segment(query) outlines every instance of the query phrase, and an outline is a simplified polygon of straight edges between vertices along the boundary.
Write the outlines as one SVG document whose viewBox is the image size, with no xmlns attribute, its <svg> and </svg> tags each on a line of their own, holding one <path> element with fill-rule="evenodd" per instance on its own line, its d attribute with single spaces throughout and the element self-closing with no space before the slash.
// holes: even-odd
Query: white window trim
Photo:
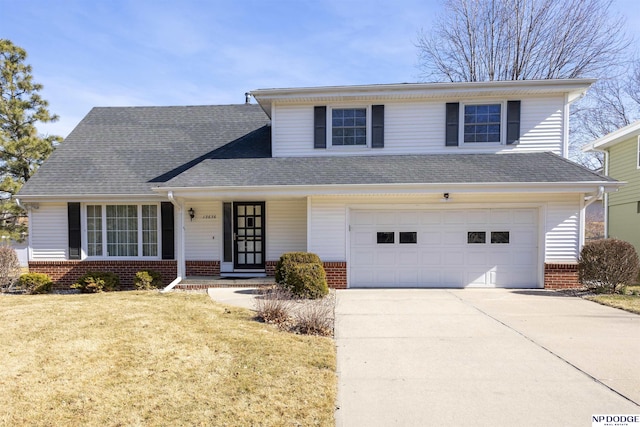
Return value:
<svg viewBox="0 0 640 427">
<path fill-rule="evenodd" d="M 365 105 L 359 104 L 349 104 L 343 105 L 327 106 L 326 123 L 327 133 L 327 149 L 346 151 L 359 151 L 371 149 L 372 117 L 371 119 L 372 104 Z M 334 108 L 339 109 L 366 108 L 366 145 L 338 145 L 334 146 L 332 143 L 333 128 L 332 123 L 332 112 Z"/>
<path fill-rule="evenodd" d="M 636 152 L 637 156 L 636 161 L 636 169 L 640 169 L 640 136 L 638 136 L 637 139 L 637 148 Z"/>
<path fill-rule="evenodd" d="M 501 145 L 506 145 L 506 130 L 507 124 L 506 109 L 507 103 L 503 100 L 485 100 L 479 101 L 467 101 L 465 102 L 461 101 L 459 107 L 459 124 L 458 128 L 459 132 L 459 147 L 466 148 L 472 148 L 493 147 Z M 467 105 L 489 105 L 492 104 L 501 104 L 500 131 L 500 142 L 480 142 L 464 143 L 464 107 Z"/>
<path fill-rule="evenodd" d="M 162 249 L 161 245 L 162 241 L 161 212 L 161 207 L 159 202 L 121 202 L 117 203 L 107 202 L 89 202 L 81 204 L 81 230 L 82 228 L 81 241 L 82 251 L 81 260 L 100 261 L 137 260 L 161 260 Z M 138 234 L 138 256 L 107 256 L 107 232 L 106 205 L 135 205 L 137 208 Z M 157 216 L 157 256 L 143 256 L 142 227 L 142 205 L 153 205 L 157 206 L 156 212 Z M 87 215 L 87 206 L 94 205 L 101 206 L 102 222 L 102 256 L 88 256 L 88 238 Z"/>
</svg>

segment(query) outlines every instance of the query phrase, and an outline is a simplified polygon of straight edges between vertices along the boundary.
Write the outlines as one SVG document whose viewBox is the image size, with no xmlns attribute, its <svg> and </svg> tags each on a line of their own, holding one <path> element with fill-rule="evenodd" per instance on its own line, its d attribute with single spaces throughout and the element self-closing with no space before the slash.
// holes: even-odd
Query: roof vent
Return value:
<svg viewBox="0 0 640 427">
<path fill-rule="evenodd" d="M 250 103 L 251 98 L 251 94 L 250 92 L 246 92 L 245 95 L 245 105 L 249 105 Z"/>
</svg>

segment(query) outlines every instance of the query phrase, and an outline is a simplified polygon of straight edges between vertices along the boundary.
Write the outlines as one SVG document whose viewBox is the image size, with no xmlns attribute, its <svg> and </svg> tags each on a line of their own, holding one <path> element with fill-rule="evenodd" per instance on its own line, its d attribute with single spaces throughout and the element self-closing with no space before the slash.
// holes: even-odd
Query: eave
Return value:
<svg viewBox="0 0 640 427">
<path fill-rule="evenodd" d="M 347 86 L 326 86 L 322 87 L 258 89 L 250 92 L 270 117 L 273 103 L 323 103 L 343 101 L 397 100 L 434 99 L 452 99 L 505 97 L 530 96 L 559 94 L 566 94 L 569 103 L 581 96 L 597 80 L 593 79 L 568 79 L 550 80 L 531 80 L 476 82 L 409 83 Z"/>
<path fill-rule="evenodd" d="M 625 182 L 597 181 L 590 182 L 524 183 L 446 183 L 424 184 L 389 184 L 325 185 L 307 186 L 297 185 L 263 186 L 185 187 L 157 187 L 153 190 L 159 193 L 173 192 L 176 197 L 214 197 L 223 198 L 268 197 L 297 197 L 331 195 L 380 195 L 403 194 L 435 194 L 445 192 L 473 193 L 591 193 L 603 187 L 605 192 L 616 191 Z"/>
<path fill-rule="evenodd" d="M 584 152 L 588 152 L 597 151 L 602 152 L 613 146 L 630 138 L 640 135 L 640 119 L 628 125 L 606 135 L 584 146 L 581 150 Z"/>
</svg>

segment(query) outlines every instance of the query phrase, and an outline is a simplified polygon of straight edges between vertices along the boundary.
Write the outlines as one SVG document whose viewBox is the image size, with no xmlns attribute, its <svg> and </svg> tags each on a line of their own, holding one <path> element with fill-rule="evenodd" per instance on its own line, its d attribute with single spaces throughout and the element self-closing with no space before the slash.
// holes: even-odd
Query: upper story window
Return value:
<svg viewBox="0 0 640 427">
<path fill-rule="evenodd" d="M 314 128 L 313 133 L 314 149 L 324 149 L 336 147 L 347 147 L 360 149 L 369 148 L 375 149 L 384 148 L 384 105 L 369 105 L 365 106 L 342 106 L 338 107 L 324 106 L 314 106 Z"/>
<path fill-rule="evenodd" d="M 464 105 L 464 114 L 463 139 L 464 143 L 500 143 L 501 139 L 502 105 L 498 103 L 494 104 Z"/>
<path fill-rule="evenodd" d="M 367 146 L 367 108 L 332 108 L 331 142 L 333 146 Z"/>
<path fill-rule="evenodd" d="M 445 146 L 450 147 L 464 146 L 473 147 L 503 144 L 507 145 L 518 144 L 520 140 L 520 126 L 521 100 L 509 100 L 481 103 L 462 103 L 456 102 L 446 103 L 445 138 Z"/>
</svg>

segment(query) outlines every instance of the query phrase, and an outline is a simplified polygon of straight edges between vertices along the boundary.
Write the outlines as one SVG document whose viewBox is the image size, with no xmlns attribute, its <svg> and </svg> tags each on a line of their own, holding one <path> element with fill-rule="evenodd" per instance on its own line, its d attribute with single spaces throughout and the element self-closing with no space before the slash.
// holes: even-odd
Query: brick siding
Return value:
<svg viewBox="0 0 640 427">
<path fill-rule="evenodd" d="M 346 262 L 323 262 L 323 264 L 326 274 L 328 286 L 335 289 L 346 289 L 347 285 L 347 275 Z M 278 261 L 266 261 L 266 272 L 267 276 L 275 276 L 275 267 Z"/>
<path fill-rule="evenodd" d="M 176 261 L 171 260 L 145 261 L 121 261 L 29 261 L 29 271 L 35 273 L 44 273 L 49 275 L 54 283 L 54 289 L 59 290 L 67 289 L 83 275 L 89 272 L 98 271 L 112 272 L 118 275 L 123 288 L 133 288 L 133 282 L 136 272 L 143 270 L 155 270 L 161 274 L 164 286 L 168 284 L 176 278 L 177 274 L 177 266 Z"/>
<path fill-rule="evenodd" d="M 328 284 L 330 288 L 339 289 L 347 289 L 347 262 L 323 262 L 324 268 L 326 273 L 327 279 Z"/>
<path fill-rule="evenodd" d="M 220 275 L 220 261 L 186 261 L 186 276 L 216 276 Z"/>
<path fill-rule="evenodd" d="M 568 264 L 545 264 L 544 277 L 544 289 L 564 289 L 579 288 L 581 286 L 578 280 L 578 269 L 576 264 L 566 263 Z"/>
</svg>

